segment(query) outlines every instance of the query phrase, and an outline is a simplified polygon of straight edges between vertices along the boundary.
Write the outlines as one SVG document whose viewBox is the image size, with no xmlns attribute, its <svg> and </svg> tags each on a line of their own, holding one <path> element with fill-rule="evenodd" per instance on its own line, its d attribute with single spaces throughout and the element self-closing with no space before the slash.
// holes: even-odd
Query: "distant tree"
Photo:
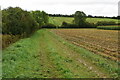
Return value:
<svg viewBox="0 0 120 80">
<path fill-rule="evenodd" d="M 76 11 L 74 15 L 74 22 L 77 26 L 81 27 L 85 25 L 86 21 L 86 14 L 84 12 L 80 11 Z"/>
<path fill-rule="evenodd" d="M 94 17 L 92 15 L 88 15 L 88 17 Z"/>
</svg>

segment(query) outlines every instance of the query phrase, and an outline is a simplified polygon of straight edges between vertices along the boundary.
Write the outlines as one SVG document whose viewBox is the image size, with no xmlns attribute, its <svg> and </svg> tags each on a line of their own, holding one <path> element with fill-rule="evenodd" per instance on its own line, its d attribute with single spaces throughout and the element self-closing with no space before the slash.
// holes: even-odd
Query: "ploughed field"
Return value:
<svg viewBox="0 0 120 80">
<path fill-rule="evenodd" d="M 55 33 L 68 41 L 76 45 L 87 49 L 97 54 L 99 54 L 103 56 L 104 57 L 117 61 L 119 60 L 120 62 L 120 54 L 118 52 L 118 31 L 112 30 L 113 31 L 109 30 L 105 30 L 89 29 L 53 29 L 55 30 L 51 30 Z"/>
</svg>

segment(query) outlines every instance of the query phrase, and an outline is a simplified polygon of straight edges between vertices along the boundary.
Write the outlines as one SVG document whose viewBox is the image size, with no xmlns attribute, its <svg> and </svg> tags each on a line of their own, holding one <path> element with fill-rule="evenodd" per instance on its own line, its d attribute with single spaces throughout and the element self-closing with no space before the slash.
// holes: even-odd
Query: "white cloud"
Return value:
<svg viewBox="0 0 120 80">
<path fill-rule="evenodd" d="M 118 14 L 118 1 L 120 0 L 0 0 L 0 5 L 2 6 L 2 10 L 4 8 L 6 8 L 10 6 L 14 7 L 18 6 L 26 10 L 43 10 L 47 12 L 48 13 L 55 14 L 53 13 L 58 14 L 73 14 L 76 10 L 79 11 L 83 11 L 87 14 L 95 15 L 106 16 L 117 16 Z"/>
</svg>

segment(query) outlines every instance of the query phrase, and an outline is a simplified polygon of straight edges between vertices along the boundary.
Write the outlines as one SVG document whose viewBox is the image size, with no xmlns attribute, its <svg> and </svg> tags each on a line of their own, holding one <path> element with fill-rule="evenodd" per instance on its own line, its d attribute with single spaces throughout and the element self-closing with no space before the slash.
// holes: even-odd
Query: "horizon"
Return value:
<svg viewBox="0 0 120 80">
<path fill-rule="evenodd" d="M 23 9 L 24 10 L 30 11 L 41 10 L 39 11 L 44 11 L 49 14 L 55 14 L 70 15 L 75 13 L 75 11 L 81 11 L 85 12 L 86 15 L 99 16 L 112 17 L 116 16 L 114 17 L 118 16 L 118 1 L 120 0 L 103 0 L 105 1 L 101 0 L 103 1 L 89 0 L 80 1 L 78 0 L 68 0 L 70 1 L 66 0 L 66 1 L 61 0 L 55 1 L 56 0 L 51 0 L 47 1 L 47 0 L 42 1 L 38 0 L 30 0 L 32 1 L 24 0 L 26 1 L 22 0 L 11 0 L 13 1 L 9 0 L 2 0 L 0 4 L 1 6 L 1 8 L 2 10 L 7 8 L 10 7 L 19 7 Z"/>
</svg>

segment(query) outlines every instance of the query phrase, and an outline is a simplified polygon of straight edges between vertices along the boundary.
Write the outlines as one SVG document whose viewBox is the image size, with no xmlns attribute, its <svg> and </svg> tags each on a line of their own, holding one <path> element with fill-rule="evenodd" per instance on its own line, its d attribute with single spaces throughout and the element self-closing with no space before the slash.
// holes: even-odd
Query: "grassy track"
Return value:
<svg viewBox="0 0 120 80">
<path fill-rule="evenodd" d="M 9 47 L 5 50 L 3 52 L 3 77 L 14 78 L 18 77 L 23 78 L 27 77 L 34 78 L 32 77 L 41 78 L 82 78 L 105 77 L 117 77 L 117 75 L 115 71 L 117 71 L 117 63 L 108 60 L 98 55 L 92 53 L 84 49 L 80 48 L 65 41 L 61 38 L 52 33 L 48 30 L 43 30 L 45 29 L 37 31 L 32 37 L 24 39 L 17 42 Z M 93 61 L 95 60 L 99 60 L 102 65 L 107 64 L 103 67 L 95 62 L 99 62 L 97 61 Z M 111 70 L 110 72 L 108 69 L 109 67 Z M 108 67 L 105 66 L 108 65 Z"/>
<path fill-rule="evenodd" d="M 62 22 L 64 22 L 64 21 L 68 23 L 72 23 L 74 18 L 66 17 L 50 17 L 49 19 L 49 23 L 55 24 L 57 26 L 61 26 Z M 113 21 L 117 23 L 118 23 L 118 20 L 117 19 L 113 19 L 101 18 L 87 18 L 87 22 L 93 23 L 97 23 L 99 21 L 105 21 L 110 22 L 108 21 Z"/>
</svg>

